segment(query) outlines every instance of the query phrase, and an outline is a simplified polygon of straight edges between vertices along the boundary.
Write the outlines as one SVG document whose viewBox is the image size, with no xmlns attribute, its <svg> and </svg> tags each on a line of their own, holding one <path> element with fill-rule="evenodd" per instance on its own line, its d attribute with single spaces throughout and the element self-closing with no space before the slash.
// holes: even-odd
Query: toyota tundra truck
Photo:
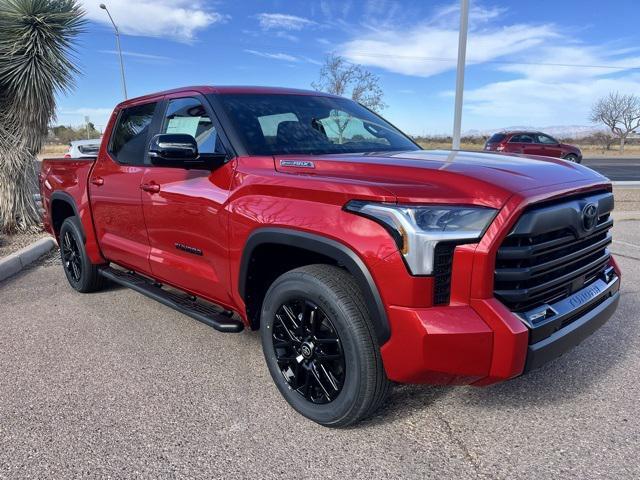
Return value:
<svg viewBox="0 0 640 480">
<path fill-rule="evenodd" d="M 82 293 L 99 290 L 107 281 L 119 283 L 225 333 L 259 329 L 267 368 L 284 399 L 301 414 L 324 426 L 343 427 L 375 413 L 395 383 L 485 386 L 520 376 L 567 352 L 604 324 L 618 307 L 621 272 L 609 250 L 614 202 L 610 181 L 586 167 L 560 159 L 462 151 L 426 151 L 383 118 L 352 100 L 318 92 L 260 87 L 201 87 L 175 89 L 128 100 L 114 108 L 96 158 L 43 160 L 40 178 L 45 227 L 58 241 L 65 275 L 71 287 Z"/>
</svg>

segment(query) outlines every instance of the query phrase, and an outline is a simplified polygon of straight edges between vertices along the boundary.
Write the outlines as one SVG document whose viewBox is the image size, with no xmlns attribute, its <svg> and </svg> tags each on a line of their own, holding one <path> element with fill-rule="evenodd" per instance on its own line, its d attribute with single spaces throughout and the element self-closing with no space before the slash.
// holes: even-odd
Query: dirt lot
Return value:
<svg viewBox="0 0 640 480">
<path fill-rule="evenodd" d="M 40 232 L 27 233 L 10 235 L 0 234 L 0 258 L 8 255 L 34 242 L 40 238 L 43 238 L 49 234 L 41 230 Z"/>
</svg>

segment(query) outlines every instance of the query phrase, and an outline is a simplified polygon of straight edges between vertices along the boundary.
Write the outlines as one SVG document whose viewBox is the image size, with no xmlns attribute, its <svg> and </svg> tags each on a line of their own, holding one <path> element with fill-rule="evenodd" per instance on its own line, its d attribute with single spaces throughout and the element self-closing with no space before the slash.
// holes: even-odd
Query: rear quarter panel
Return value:
<svg viewBox="0 0 640 480">
<path fill-rule="evenodd" d="M 105 261 L 101 254 L 96 241 L 88 194 L 87 182 L 96 158 L 71 159 L 65 158 L 43 159 L 40 175 L 40 189 L 45 213 L 43 217 L 44 228 L 58 240 L 58 232 L 52 218 L 52 212 L 57 202 L 64 202 L 71 203 L 82 225 L 87 253 L 92 263 L 101 263 Z"/>
</svg>

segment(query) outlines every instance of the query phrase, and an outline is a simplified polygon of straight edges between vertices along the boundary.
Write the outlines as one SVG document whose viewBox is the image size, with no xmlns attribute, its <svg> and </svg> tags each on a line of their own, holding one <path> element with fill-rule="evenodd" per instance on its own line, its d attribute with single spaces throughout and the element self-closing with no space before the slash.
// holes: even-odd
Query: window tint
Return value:
<svg viewBox="0 0 640 480">
<path fill-rule="evenodd" d="M 413 150 L 420 149 L 414 143 L 383 119 L 355 102 L 344 98 L 308 95 L 264 94 L 225 94 L 218 97 L 244 142 L 246 148 L 251 155 L 359 153 L 363 152 Z"/>
<path fill-rule="evenodd" d="M 513 135 L 509 142 L 510 143 L 533 143 L 534 141 L 532 136 L 531 135 L 523 134 Z"/>
<path fill-rule="evenodd" d="M 542 134 L 539 134 L 535 137 L 537 137 L 537 142 L 543 144 L 557 144 L 558 142 L 554 139 L 546 135 Z"/>
<path fill-rule="evenodd" d="M 156 106 L 155 102 L 150 104 L 140 105 L 122 110 L 120 114 L 112 135 L 109 152 L 116 158 L 118 162 L 128 164 L 142 164 L 144 155 L 149 128 L 152 121 Z"/>
<path fill-rule="evenodd" d="M 487 142 L 488 143 L 497 143 L 501 142 L 505 139 L 506 135 L 504 134 L 495 134 L 491 136 Z"/>
<path fill-rule="evenodd" d="M 388 148 L 391 144 L 388 138 L 380 135 L 382 130 L 376 126 L 360 118 L 352 116 L 350 113 L 339 109 L 334 109 L 329 112 L 329 116 L 318 120 L 321 125 L 320 131 L 324 133 L 329 140 L 335 144 L 340 145 L 347 144 L 351 146 L 356 146 L 357 144 L 368 145 L 379 145 L 382 147 Z"/>
<path fill-rule="evenodd" d="M 89 155 L 97 155 L 99 150 L 100 145 L 98 144 L 89 144 L 85 145 L 80 145 L 79 144 L 78 149 L 82 154 Z"/>
<path fill-rule="evenodd" d="M 224 149 L 217 133 L 217 131 L 212 121 L 201 102 L 196 98 L 189 97 L 171 100 L 168 105 L 161 133 L 177 133 L 188 134 L 194 137 L 198 145 L 198 150 L 200 154 L 224 153 Z"/>
<path fill-rule="evenodd" d="M 290 121 L 297 122 L 299 119 L 295 114 L 291 113 L 284 113 L 280 114 L 267 115 L 258 117 L 258 119 L 262 133 L 265 137 L 276 137 L 278 128 L 281 123 L 286 121 Z"/>
</svg>

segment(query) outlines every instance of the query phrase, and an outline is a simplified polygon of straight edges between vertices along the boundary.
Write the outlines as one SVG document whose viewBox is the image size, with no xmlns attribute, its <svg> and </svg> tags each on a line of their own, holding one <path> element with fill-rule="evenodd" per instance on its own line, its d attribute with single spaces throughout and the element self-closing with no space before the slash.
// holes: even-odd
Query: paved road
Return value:
<svg viewBox="0 0 640 480">
<path fill-rule="evenodd" d="M 387 405 L 376 417 L 348 430 L 327 430 L 304 419 L 291 410 L 277 392 L 264 365 L 257 333 L 222 334 L 126 289 L 114 288 L 86 296 L 70 291 L 58 262 L 53 259 L 0 285 L 0 478 L 142 477 L 147 478 L 367 478 L 640 478 L 640 384 L 637 379 L 640 365 L 640 271 L 639 222 L 617 222 L 615 249 L 625 273 L 621 309 L 603 328 L 571 353 L 527 376 L 491 388 L 407 386 L 396 388 Z"/>
<path fill-rule="evenodd" d="M 614 181 L 640 181 L 640 158 L 603 158 L 592 158 L 584 159 L 582 163 L 604 175 Z"/>
</svg>

